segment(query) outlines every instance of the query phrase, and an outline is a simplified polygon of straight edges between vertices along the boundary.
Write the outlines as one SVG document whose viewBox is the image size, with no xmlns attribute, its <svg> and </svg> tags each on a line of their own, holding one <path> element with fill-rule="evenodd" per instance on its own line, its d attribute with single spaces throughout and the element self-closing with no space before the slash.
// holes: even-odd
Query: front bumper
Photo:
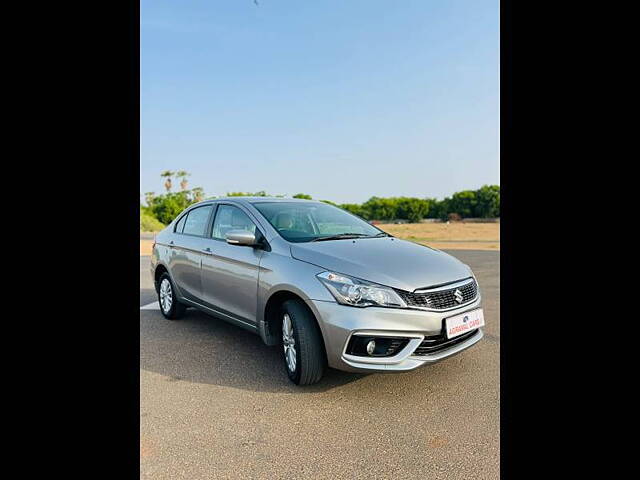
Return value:
<svg viewBox="0 0 640 480">
<path fill-rule="evenodd" d="M 458 309 L 441 312 L 424 311 L 420 310 L 371 307 L 359 308 L 341 305 L 335 302 L 311 300 L 307 302 L 318 320 L 323 334 L 329 366 L 340 370 L 354 372 L 395 372 L 406 371 L 437 362 L 454 355 L 472 346 L 483 337 L 482 329 L 448 348 L 427 355 L 417 356 L 411 355 L 426 336 L 436 336 L 442 332 L 443 320 L 448 317 L 479 308 L 481 300 L 480 296 L 473 302 Z M 347 344 L 352 335 L 358 335 L 410 337 L 409 343 L 392 357 L 365 357 L 345 354 Z"/>
</svg>

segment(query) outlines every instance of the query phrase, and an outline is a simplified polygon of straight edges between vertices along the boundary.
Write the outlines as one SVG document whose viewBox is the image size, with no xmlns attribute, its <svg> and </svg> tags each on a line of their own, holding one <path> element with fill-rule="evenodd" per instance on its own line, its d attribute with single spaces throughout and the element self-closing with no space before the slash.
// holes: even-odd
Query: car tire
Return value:
<svg viewBox="0 0 640 480">
<path fill-rule="evenodd" d="M 280 319 L 282 324 L 283 350 L 284 366 L 290 380 L 297 385 L 309 385 L 319 382 L 325 372 L 327 363 L 322 336 L 318 325 L 313 315 L 301 300 L 288 300 L 283 303 Z"/>
<path fill-rule="evenodd" d="M 182 317 L 186 310 L 186 306 L 178 301 L 174 285 L 168 273 L 164 272 L 160 277 L 158 283 L 158 300 L 161 312 L 164 317 L 170 320 L 176 320 Z"/>
</svg>

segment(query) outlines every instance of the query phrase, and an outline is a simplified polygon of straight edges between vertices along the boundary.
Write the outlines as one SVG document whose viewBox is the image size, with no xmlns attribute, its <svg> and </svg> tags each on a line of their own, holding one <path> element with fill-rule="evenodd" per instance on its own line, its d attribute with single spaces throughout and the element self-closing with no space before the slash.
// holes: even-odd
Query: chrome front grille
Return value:
<svg viewBox="0 0 640 480">
<path fill-rule="evenodd" d="M 400 290 L 395 290 L 409 307 L 414 307 L 425 308 L 433 310 L 446 310 L 465 305 L 475 300 L 478 294 L 478 288 L 475 280 L 472 278 L 462 282 L 431 289 L 420 290 L 413 292 L 408 292 Z"/>
</svg>

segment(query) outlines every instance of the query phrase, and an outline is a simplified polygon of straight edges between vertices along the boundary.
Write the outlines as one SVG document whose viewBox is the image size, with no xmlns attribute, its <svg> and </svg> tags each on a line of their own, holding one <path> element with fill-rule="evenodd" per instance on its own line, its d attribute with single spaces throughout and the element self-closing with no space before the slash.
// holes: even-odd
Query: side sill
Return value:
<svg viewBox="0 0 640 480">
<path fill-rule="evenodd" d="M 234 325 L 252 332 L 258 334 L 258 329 L 256 325 L 252 324 L 220 311 L 206 306 L 189 299 L 184 298 L 180 301 L 187 303 L 192 306 L 210 315 L 214 316 Z"/>
</svg>

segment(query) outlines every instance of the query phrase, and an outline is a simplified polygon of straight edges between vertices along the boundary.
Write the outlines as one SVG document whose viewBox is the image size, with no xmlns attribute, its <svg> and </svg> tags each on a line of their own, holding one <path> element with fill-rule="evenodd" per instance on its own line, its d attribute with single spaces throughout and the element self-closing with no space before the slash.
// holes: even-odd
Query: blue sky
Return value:
<svg viewBox="0 0 640 480">
<path fill-rule="evenodd" d="M 460 190 L 478 188 L 484 184 L 499 184 L 499 1 L 405 0 L 395 2 L 372 0 L 260 0 L 257 7 L 252 0 L 141 0 L 141 131 L 140 192 L 164 191 L 159 173 L 165 169 L 191 171 L 190 186 L 202 186 L 208 196 L 234 191 L 266 191 L 270 193 L 291 195 L 301 192 L 338 202 L 362 202 L 373 196 L 410 196 L 442 198 Z"/>
</svg>

